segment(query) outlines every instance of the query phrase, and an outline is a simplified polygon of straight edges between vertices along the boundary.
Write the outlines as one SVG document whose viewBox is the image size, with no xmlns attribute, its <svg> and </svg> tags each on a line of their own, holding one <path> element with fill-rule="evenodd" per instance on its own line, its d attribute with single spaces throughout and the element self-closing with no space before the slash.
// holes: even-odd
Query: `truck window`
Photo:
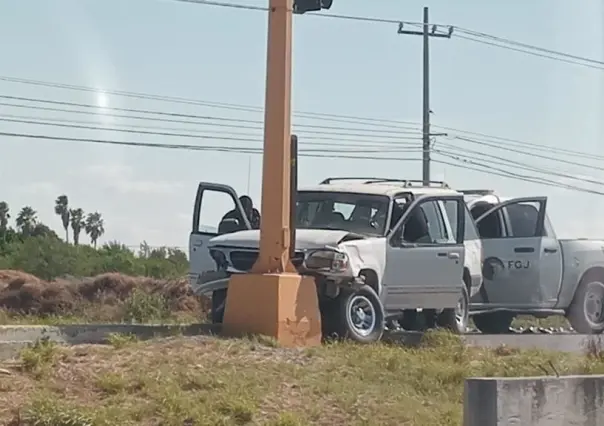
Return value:
<svg viewBox="0 0 604 426">
<path fill-rule="evenodd" d="M 422 211 L 426 221 L 428 233 L 432 243 L 441 243 L 446 242 L 449 240 L 447 232 L 438 206 L 437 201 L 428 201 L 419 205 L 419 209 Z"/>
<path fill-rule="evenodd" d="M 233 199 L 229 194 L 222 192 L 206 190 L 203 195 L 203 199 L 200 207 L 199 218 L 199 228 L 193 232 L 217 232 L 222 218 L 226 212 L 233 211 L 235 208 L 235 203 Z"/>
<path fill-rule="evenodd" d="M 454 240 L 457 240 L 457 233 L 458 211 L 458 202 L 454 200 L 444 200 L 443 202 L 448 219 L 452 229 L 453 236 L 452 236 Z"/>
<path fill-rule="evenodd" d="M 534 203 L 528 202 L 526 203 L 519 203 L 511 204 L 505 208 L 510 222 L 510 236 L 518 238 L 525 238 L 537 236 L 537 228 L 539 212 L 539 208 L 534 205 Z"/>
<path fill-rule="evenodd" d="M 465 224 L 464 241 L 471 240 L 475 240 L 480 239 L 476 225 L 472 216 L 468 208 L 464 202 Z"/>
<path fill-rule="evenodd" d="M 501 213 L 498 211 L 484 218 L 477 226 L 478 232 L 481 238 L 486 239 L 503 238 L 500 216 Z M 476 219 L 480 217 L 494 206 L 487 203 L 479 203 L 472 207 L 471 212 L 472 217 Z"/>
</svg>

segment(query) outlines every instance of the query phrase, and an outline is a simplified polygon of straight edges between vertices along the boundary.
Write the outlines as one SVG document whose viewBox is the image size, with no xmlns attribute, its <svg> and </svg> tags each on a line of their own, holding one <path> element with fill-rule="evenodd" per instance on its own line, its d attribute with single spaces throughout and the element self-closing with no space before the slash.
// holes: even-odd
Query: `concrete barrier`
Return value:
<svg viewBox="0 0 604 426">
<path fill-rule="evenodd" d="M 506 378 L 470 378 L 466 380 L 464 392 L 464 426 L 604 426 L 604 375 L 585 376 Z"/>
</svg>

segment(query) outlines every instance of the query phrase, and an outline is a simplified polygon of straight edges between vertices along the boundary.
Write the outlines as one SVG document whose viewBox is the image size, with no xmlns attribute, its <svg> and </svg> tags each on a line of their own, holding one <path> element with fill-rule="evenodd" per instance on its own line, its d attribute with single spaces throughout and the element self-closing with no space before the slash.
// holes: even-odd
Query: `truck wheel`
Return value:
<svg viewBox="0 0 604 426">
<path fill-rule="evenodd" d="M 567 318 L 574 330 L 579 333 L 584 334 L 601 334 L 604 330 L 604 283 L 602 283 L 600 278 L 595 277 L 587 279 L 583 279 L 576 290 L 574 298 L 567 312 Z"/>
<path fill-rule="evenodd" d="M 444 309 L 437 318 L 437 325 L 448 329 L 457 334 L 462 334 L 467 331 L 469 319 L 469 295 L 467 287 L 463 282 L 462 289 L 456 308 Z"/>
<path fill-rule="evenodd" d="M 227 293 L 227 289 L 220 289 L 222 290 L 217 290 L 212 293 L 211 314 L 211 318 L 212 324 L 222 324 L 224 315 Z"/>
<path fill-rule="evenodd" d="M 501 334 L 509 332 L 510 326 L 515 316 L 509 312 L 499 311 L 489 313 L 477 314 L 472 317 L 474 324 L 479 331 L 484 334 Z"/>
<path fill-rule="evenodd" d="M 370 286 L 365 285 L 357 291 L 353 291 L 348 289 L 342 291 L 336 300 L 338 304 L 337 317 L 335 325 L 338 336 L 350 339 L 360 343 L 370 343 L 378 341 L 383 335 L 385 328 L 385 314 L 383 306 L 376 292 Z"/>
</svg>

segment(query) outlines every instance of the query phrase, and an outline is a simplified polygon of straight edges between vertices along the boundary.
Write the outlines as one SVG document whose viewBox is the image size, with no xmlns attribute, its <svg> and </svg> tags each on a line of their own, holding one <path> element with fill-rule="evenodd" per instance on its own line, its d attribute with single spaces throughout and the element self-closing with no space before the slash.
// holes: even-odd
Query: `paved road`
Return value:
<svg viewBox="0 0 604 426">
<path fill-rule="evenodd" d="M 132 334 L 141 339 L 179 335 L 187 336 L 216 334 L 220 331 L 214 326 L 206 324 L 198 324 L 182 326 L 174 325 L 144 325 L 112 324 L 96 325 L 40 326 L 0 326 L 0 358 L 13 357 L 23 346 L 40 339 L 47 338 L 58 343 L 71 345 L 80 344 L 105 344 L 110 333 Z M 470 346 L 489 347 L 497 347 L 503 345 L 514 348 L 525 349 L 531 348 L 574 353 L 584 353 L 586 345 L 590 340 L 604 343 L 604 339 L 599 336 L 594 336 L 566 333 L 560 334 L 514 334 L 494 335 L 472 334 L 465 335 L 461 338 Z M 395 331 L 387 334 L 384 339 L 393 343 L 411 346 L 417 345 L 421 341 L 422 333 L 418 332 Z"/>
</svg>

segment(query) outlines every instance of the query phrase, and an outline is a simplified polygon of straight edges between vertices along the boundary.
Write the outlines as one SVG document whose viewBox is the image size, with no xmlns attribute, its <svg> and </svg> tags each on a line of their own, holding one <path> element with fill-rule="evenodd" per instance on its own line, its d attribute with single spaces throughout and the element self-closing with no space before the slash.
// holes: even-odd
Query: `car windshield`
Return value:
<svg viewBox="0 0 604 426">
<path fill-rule="evenodd" d="M 384 235 L 390 200 L 388 196 L 339 192 L 313 192 L 301 191 L 297 194 L 296 225 L 297 229 L 329 229 L 340 230 L 369 235 Z"/>
</svg>

